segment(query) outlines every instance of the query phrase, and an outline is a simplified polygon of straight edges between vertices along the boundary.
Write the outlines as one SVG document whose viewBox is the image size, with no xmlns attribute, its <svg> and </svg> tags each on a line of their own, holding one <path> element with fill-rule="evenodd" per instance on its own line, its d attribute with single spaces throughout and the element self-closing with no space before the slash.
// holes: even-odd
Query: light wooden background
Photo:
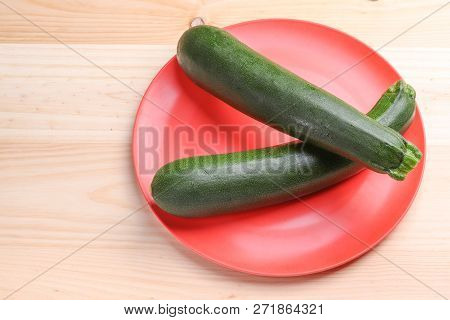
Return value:
<svg viewBox="0 0 450 320">
<path fill-rule="evenodd" d="M 307 298 L 372 298 L 376 299 L 405 298 L 441 299 L 431 288 L 450 298 L 450 131 L 450 4 L 389 44 L 380 51 L 417 90 L 419 104 L 425 119 L 428 148 L 425 176 L 417 198 L 406 217 L 398 227 L 378 248 L 380 252 L 407 271 L 409 275 L 372 252 L 339 269 L 312 276 L 283 279 L 256 277 L 224 269 L 200 258 L 177 243 L 145 208 L 112 228 L 107 229 L 145 204 L 134 181 L 130 152 L 131 130 L 140 96 L 104 73 L 31 23 L 35 23 L 142 94 L 161 66 L 174 54 L 177 39 L 194 17 L 201 16 L 210 24 L 221 26 L 252 19 L 278 17 L 305 19 L 329 25 L 355 36 L 375 48 L 381 46 L 444 4 L 445 0 L 404 1 L 392 0 L 349 0 L 341 1 L 291 0 L 237 1 L 218 0 L 180 1 L 32 0 L 0 0 L 0 296 L 12 299 L 115 299 L 216 298 L 220 299 Z"/>
</svg>

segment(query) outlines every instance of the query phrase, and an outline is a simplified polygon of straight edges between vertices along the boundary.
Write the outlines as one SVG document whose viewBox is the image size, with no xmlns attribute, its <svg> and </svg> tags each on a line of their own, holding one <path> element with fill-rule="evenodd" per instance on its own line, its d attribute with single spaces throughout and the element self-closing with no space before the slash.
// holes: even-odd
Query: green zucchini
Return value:
<svg viewBox="0 0 450 320">
<path fill-rule="evenodd" d="M 184 33 L 178 42 L 177 59 L 182 69 L 198 85 L 242 112 L 292 136 L 303 140 L 307 137 L 307 142 L 357 162 L 377 172 L 386 173 L 394 179 L 403 180 L 409 171 L 416 166 L 422 155 L 416 146 L 406 140 L 397 132 L 378 123 L 335 96 L 301 78 L 251 49 L 224 30 L 215 27 L 203 25 L 191 28 Z"/>
<path fill-rule="evenodd" d="M 333 153 L 312 145 L 296 141 L 290 143 L 261 149 L 225 154 L 192 157 L 175 160 L 161 167 L 154 176 L 151 187 L 152 196 L 157 204 L 166 211 L 175 215 L 190 217 L 196 217 L 255 208 L 291 200 L 295 197 L 303 196 L 319 190 L 350 177 L 361 170 L 363 166 Z M 401 132 L 408 127 L 415 113 L 415 94 L 414 89 L 400 80 L 387 90 L 368 114 L 381 124 Z"/>
</svg>

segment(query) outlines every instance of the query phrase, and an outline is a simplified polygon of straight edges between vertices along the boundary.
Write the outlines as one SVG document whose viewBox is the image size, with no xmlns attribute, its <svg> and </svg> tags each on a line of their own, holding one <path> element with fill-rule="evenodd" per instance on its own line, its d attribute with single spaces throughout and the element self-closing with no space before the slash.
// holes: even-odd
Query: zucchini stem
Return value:
<svg viewBox="0 0 450 320">
<path fill-rule="evenodd" d="M 406 142 L 406 151 L 402 161 L 398 167 L 394 169 L 391 169 L 387 172 L 389 176 L 396 180 L 402 181 L 411 170 L 416 167 L 416 166 L 422 157 L 422 154 L 418 148 L 412 144 Z"/>
</svg>

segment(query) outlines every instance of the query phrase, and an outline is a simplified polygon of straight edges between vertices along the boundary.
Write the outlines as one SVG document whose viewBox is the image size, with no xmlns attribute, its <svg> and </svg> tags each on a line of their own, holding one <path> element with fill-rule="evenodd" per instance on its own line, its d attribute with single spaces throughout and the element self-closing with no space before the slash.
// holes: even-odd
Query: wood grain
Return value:
<svg viewBox="0 0 450 320">
<path fill-rule="evenodd" d="M 449 101 L 450 76 L 449 9 L 444 9 L 382 50 L 381 54 L 417 89 L 418 102 L 425 121 L 427 138 L 427 165 L 422 185 L 414 203 L 404 220 L 390 236 L 376 248 L 380 253 L 415 277 L 409 275 L 373 251 L 339 269 L 312 276 L 287 279 L 274 279 L 251 276 L 228 270 L 204 260 L 178 244 L 144 207 L 112 229 L 107 229 L 145 204 L 133 177 L 130 152 L 131 131 L 137 106 L 151 78 L 174 53 L 177 38 L 193 16 L 202 15 L 210 24 L 223 25 L 263 17 L 305 18 L 337 27 L 373 45 L 380 44 L 392 37 L 394 30 L 401 30 L 439 5 L 441 1 L 346 1 L 342 2 L 290 1 L 265 2 L 207 1 L 123 1 L 112 7 L 105 1 L 36 1 L 6 1 L 69 43 L 75 52 L 58 43 L 0 4 L 0 276 L 0 297 L 5 297 L 104 231 L 108 231 L 8 298 L 15 299 L 112 299 L 215 298 L 219 299 L 308 298 L 436 299 L 441 297 L 420 281 L 450 298 L 450 218 L 448 214 L 450 173 L 447 169 L 450 160 Z M 91 62 L 79 56 L 78 51 Z"/>
<path fill-rule="evenodd" d="M 444 4 L 446 0 L 410 0 L 406 1 L 386 0 L 380 1 L 358 0 L 332 1 L 302 0 L 246 0 L 171 0 L 145 1 L 139 0 L 117 1 L 95 0 L 69 1 L 47 0 L 1 0 L 16 12 L 0 4 L 0 42 L 25 43 L 55 43 L 54 39 L 46 34 L 17 14 L 19 13 L 64 42 L 72 43 L 169 44 L 175 43 L 183 31 L 187 29 L 192 19 L 198 16 L 202 17 L 209 25 L 224 26 L 248 20 L 271 18 L 286 18 L 308 20 L 328 25 L 349 33 L 375 47 L 382 45 Z M 399 45 L 406 46 L 443 46 L 443 41 L 449 42 L 448 7 L 433 16 L 433 18 L 415 28 L 415 32 L 396 40 Z"/>
</svg>

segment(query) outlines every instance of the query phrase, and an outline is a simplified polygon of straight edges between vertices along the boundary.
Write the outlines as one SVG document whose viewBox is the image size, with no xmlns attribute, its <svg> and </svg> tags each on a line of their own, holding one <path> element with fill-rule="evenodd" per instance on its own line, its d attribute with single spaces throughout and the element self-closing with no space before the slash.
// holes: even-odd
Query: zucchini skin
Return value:
<svg viewBox="0 0 450 320">
<path fill-rule="evenodd" d="M 313 145 L 295 141 L 290 143 L 266 148 L 232 153 L 184 158 L 173 161 L 160 168 L 155 175 L 151 187 L 152 195 L 156 203 L 164 210 L 174 215 L 186 217 L 199 217 L 256 208 L 283 202 L 317 191 L 341 181 L 359 172 L 364 166 Z M 401 132 L 408 127 L 415 113 L 415 90 L 400 79 L 386 91 L 368 114 L 381 124 Z"/>
<path fill-rule="evenodd" d="M 375 171 L 388 174 L 395 179 L 403 180 L 408 172 L 413 169 L 421 157 L 420 151 L 396 132 L 374 121 L 345 102 L 322 89 L 310 83 L 264 57 L 238 40 L 226 31 L 215 27 L 203 25 L 188 29 L 180 38 L 177 49 L 177 59 L 181 67 L 190 78 L 198 85 L 242 112 L 292 136 L 303 140 L 307 139 L 308 144 L 312 144 L 362 164 Z"/>
</svg>

